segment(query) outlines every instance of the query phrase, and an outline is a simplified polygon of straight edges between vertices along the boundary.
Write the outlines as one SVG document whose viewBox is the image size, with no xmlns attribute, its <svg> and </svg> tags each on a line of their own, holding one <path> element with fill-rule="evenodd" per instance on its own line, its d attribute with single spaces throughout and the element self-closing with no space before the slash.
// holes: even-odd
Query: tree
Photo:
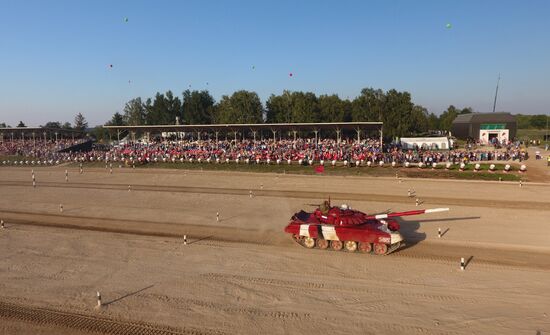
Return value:
<svg viewBox="0 0 550 335">
<path fill-rule="evenodd" d="M 182 123 L 182 105 L 181 101 L 178 97 L 174 97 L 173 93 L 169 89 L 165 94 L 166 120 L 166 124 L 175 124 L 177 116 L 180 120 Z"/>
<path fill-rule="evenodd" d="M 345 102 L 340 99 L 337 95 L 321 95 L 318 99 L 318 104 L 320 116 L 320 122 L 345 122 L 346 113 Z"/>
<path fill-rule="evenodd" d="M 47 122 L 44 126 L 45 128 L 49 128 L 60 129 L 61 127 L 61 123 L 59 122 L 55 122 L 49 121 L 51 122 Z"/>
<path fill-rule="evenodd" d="M 547 121 L 547 116 L 545 115 L 532 115 L 530 119 L 530 126 L 534 128 L 541 129 L 546 127 Z"/>
<path fill-rule="evenodd" d="M 434 113 L 430 113 L 428 116 L 428 129 L 431 130 L 436 130 L 440 129 L 439 124 L 439 119 Z"/>
<path fill-rule="evenodd" d="M 26 125 L 22 122 L 24 121 L 20 121 L 17 127 L 19 128 L 26 127 Z"/>
<path fill-rule="evenodd" d="M 429 120 L 428 118 L 429 114 L 426 108 L 415 104 L 411 112 L 411 122 L 409 125 L 408 133 L 415 134 L 419 134 L 427 132 L 429 129 Z"/>
<path fill-rule="evenodd" d="M 71 122 L 66 122 L 62 125 L 62 129 L 71 130 L 72 128 L 72 127 L 70 123 Z"/>
<path fill-rule="evenodd" d="M 319 122 L 320 118 L 317 98 L 315 94 L 310 92 L 302 93 L 304 92 L 293 92 L 292 97 L 292 122 Z"/>
<path fill-rule="evenodd" d="M 116 112 L 113 116 L 111 120 L 108 123 L 107 121 L 107 125 L 112 126 L 123 126 L 127 125 L 125 121 L 124 122 L 124 118 L 120 113 Z"/>
<path fill-rule="evenodd" d="M 215 101 L 208 91 L 193 91 L 187 90 L 183 92 L 182 114 L 186 124 L 210 124 L 213 122 Z"/>
<path fill-rule="evenodd" d="M 0 123 L 0 128 L 9 128 L 10 126 L 5 123 Z"/>
<path fill-rule="evenodd" d="M 277 96 L 277 95 L 272 94 L 266 102 L 266 121 L 270 123 L 288 123 L 292 122 L 292 92 L 285 90 L 282 95 Z"/>
<path fill-rule="evenodd" d="M 253 124 L 262 122 L 263 107 L 257 93 L 242 90 L 236 92 L 230 97 L 226 95 L 222 96 L 218 108 L 217 114 L 218 122 L 223 123 L 251 123 Z"/>
<path fill-rule="evenodd" d="M 459 113 L 459 111 L 455 106 L 451 105 L 450 105 L 446 111 L 441 114 L 440 119 L 440 129 L 450 131 L 452 123 L 456 117 Z"/>
<path fill-rule="evenodd" d="M 90 133 L 92 137 L 94 137 L 97 141 L 101 141 L 101 142 L 109 138 L 109 134 L 107 129 L 105 129 L 101 126 L 97 126 L 93 128 Z"/>
<path fill-rule="evenodd" d="M 123 111 L 124 113 L 123 117 L 124 123 L 131 126 L 144 125 L 145 123 L 146 112 L 145 107 L 140 97 L 133 99 L 126 103 Z M 116 114 L 121 115 L 117 113 Z"/>
<path fill-rule="evenodd" d="M 531 116 L 529 115 L 523 115 L 520 114 L 516 115 L 517 124 L 517 128 L 520 129 L 526 129 L 531 127 L 531 122 L 530 124 Z"/>
<path fill-rule="evenodd" d="M 291 123 L 292 122 L 317 122 L 322 120 L 319 107 L 318 99 L 314 93 L 308 92 L 292 92 L 285 90 L 281 96 L 271 95 L 266 104 L 266 118 L 267 122 Z"/>
<path fill-rule="evenodd" d="M 152 125 L 167 124 L 175 124 L 176 117 L 181 117 L 181 102 L 178 97 L 174 97 L 171 91 L 167 91 L 165 95 L 158 92 L 157 93 L 151 105 L 150 99 L 147 100 L 144 108 L 146 113 L 145 120 L 148 122 L 146 123 Z"/>
<path fill-rule="evenodd" d="M 384 107 L 386 100 L 386 95 L 381 89 L 375 90 L 372 88 L 365 88 L 361 91 L 361 95 L 354 99 L 352 103 L 352 109 L 351 113 L 353 121 L 359 122 L 370 121 L 382 121 L 382 116 Z"/>
<path fill-rule="evenodd" d="M 388 138 L 399 137 L 410 134 L 412 132 L 416 132 L 416 128 L 411 116 L 412 116 L 414 104 L 412 103 L 410 94 L 407 92 L 399 92 L 394 89 L 391 89 L 385 95 L 385 100 L 383 104 L 380 104 L 381 116 L 381 120 L 384 124 L 384 135 L 388 137 Z"/>
<path fill-rule="evenodd" d="M 74 129 L 77 130 L 84 131 L 88 126 L 88 124 L 86 120 L 82 114 L 80 113 L 79 113 L 75 116 L 74 123 Z"/>
</svg>

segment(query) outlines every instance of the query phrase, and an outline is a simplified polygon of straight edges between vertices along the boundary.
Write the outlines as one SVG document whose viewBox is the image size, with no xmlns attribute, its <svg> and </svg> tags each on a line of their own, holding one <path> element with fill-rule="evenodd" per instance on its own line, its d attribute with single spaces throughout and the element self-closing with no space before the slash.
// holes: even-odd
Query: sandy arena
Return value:
<svg viewBox="0 0 550 335">
<path fill-rule="evenodd" d="M 112 175 L 106 169 L 69 169 L 69 182 L 65 181 L 65 167 L 34 168 L 37 186 L 33 189 L 30 168 L 0 168 L 0 218 L 6 222 L 0 233 L 0 334 L 15 334 L 399 334 L 545 334 L 550 332 L 550 184 L 482 182 L 407 179 L 400 183 L 394 178 L 336 177 L 138 169 L 115 169 Z M 379 256 L 305 249 L 296 244 L 282 231 L 292 214 L 312 203 L 318 203 L 330 194 L 333 204 L 347 203 L 368 213 L 442 207 L 449 207 L 451 211 L 400 219 L 407 246 L 388 256 Z M 413 189 L 421 202 L 418 208 L 406 190 Z M 101 292 L 103 307 L 97 308 L 96 290 Z M 460 270 L 460 257 L 468 260 L 465 271 Z M 439 239 L 437 233 L 439 227 L 445 233 Z"/>
</svg>

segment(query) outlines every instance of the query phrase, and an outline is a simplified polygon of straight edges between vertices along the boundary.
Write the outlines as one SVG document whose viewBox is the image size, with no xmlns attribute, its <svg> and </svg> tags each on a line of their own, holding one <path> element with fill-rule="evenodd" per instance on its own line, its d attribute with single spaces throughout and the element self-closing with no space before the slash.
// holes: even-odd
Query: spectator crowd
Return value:
<svg viewBox="0 0 550 335">
<path fill-rule="evenodd" d="M 71 160 L 97 160 L 120 161 L 129 160 L 143 163 L 160 161 L 191 160 L 252 161 L 310 161 L 347 161 L 351 163 L 359 161 L 376 163 L 380 161 L 402 163 L 406 162 L 415 163 L 422 162 L 427 164 L 443 162 L 457 163 L 462 162 L 524 160 L 528 158 L 527 152 L 520 148 L 519 143 L 511 143 L 504 147 L 491 149 L 472 147 L 466 149 L 442 150 L 421 149 L 407 150 L 393 144 L 381 146 L 379 141 L 374 139 L 365 139 L 359 142 L 347 140 L 338 142 L 332 139 L 321 139 L 316 144 L 314 139 L 280 140 L 263 140 L 223 141 L 206 140 L 192 141 L 192 140 L 140 142 L 129 142 L 117 145 L 97 147 L 89 152 L 62 152 L 60 151 L 82 142 L 69 140 L 51 141 L 36 141 L 26 140 L 4 141 L 0 143 L 0 156 L 21 156 L 44 160 L 64 161 Z"/>
</svg>

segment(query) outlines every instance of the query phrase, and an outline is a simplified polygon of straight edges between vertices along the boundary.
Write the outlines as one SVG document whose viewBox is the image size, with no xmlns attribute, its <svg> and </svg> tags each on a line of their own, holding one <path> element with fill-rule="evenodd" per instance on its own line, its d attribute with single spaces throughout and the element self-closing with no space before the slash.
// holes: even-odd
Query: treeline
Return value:
<svg viewBox="0 0 550 335">
<path fill-rule="evenodd" d="M 63 123 L 58 121 L 50 121 L 43 125 L 38 126 L 43 127 L 54 129 L 77 130 L 83 131 L 87 129 L 88 124 L 84 116 L 79 112 L 75 117 L 73 125 L 68 122 Z M 12 127 L 4 122 L 0 123 L 0 128 L 10 128 Z M 27 127 L 23 121 L 19 121 L 17 128 L 22 128 Z"/>
<path fill-rule="evenodd" d="M 386 91 L 366 87 L 354 100 L 342 99 L 336 95 L 317 95 L 310 92 L 297 92 L 285 91 L 280 95 L 271 95 L 265 103 L 265 108 L 257 93 L 243 90 L 222 96 L 219 102 L 215 101 L 208 91 L 184 91 L 181 98 L 168 91 L 164 94 L 158 93 L 152 98 L 144 100 L 140 97 L 128 101 L 124 107 L 123 112 L 114 114 L 108 125 L 144 125 L 175 124 L 178 117 L 180 124 L 252 123 L 336 122 L 365 121 L 384 121 L 385 136 L 392 137 L 425 133 L 429 130 L 450 130 L 451 123 L 458 114 L 471 113 L 472 108 L 458 109 L 451 105 L 440 117 L 428 112 L 427 109 L 413 102 L 410 93 L 393 89 Z"/>
<path fill-rule="evenodd" d="M 546 115 L 540 114 L 542 115 L 526 115 L 518 114 L 516 116 L 518 125 L 518 129 L 544 129 L 550 125 L 550 117 Z"/>
</svg>

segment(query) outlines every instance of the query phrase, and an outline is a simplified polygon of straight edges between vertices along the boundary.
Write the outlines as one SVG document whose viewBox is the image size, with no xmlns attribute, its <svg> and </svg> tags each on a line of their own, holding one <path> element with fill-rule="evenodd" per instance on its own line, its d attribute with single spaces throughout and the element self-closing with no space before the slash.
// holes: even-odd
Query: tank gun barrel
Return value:
<svg viewBox="0 0 550 335">
<path fill-rule="evenodd" d="M 434 213 L 440 212 L 449 211 L 449 208 L 435 208 L 435 209 L 413 210 L 412 211 L 398 212 L 384 214 L 372 215 L 368 215 L 364 218 L 367 220 L 376 219 L 383 219 L 395 217 L 409 216 L 416 215 Z"/>
</svg>

